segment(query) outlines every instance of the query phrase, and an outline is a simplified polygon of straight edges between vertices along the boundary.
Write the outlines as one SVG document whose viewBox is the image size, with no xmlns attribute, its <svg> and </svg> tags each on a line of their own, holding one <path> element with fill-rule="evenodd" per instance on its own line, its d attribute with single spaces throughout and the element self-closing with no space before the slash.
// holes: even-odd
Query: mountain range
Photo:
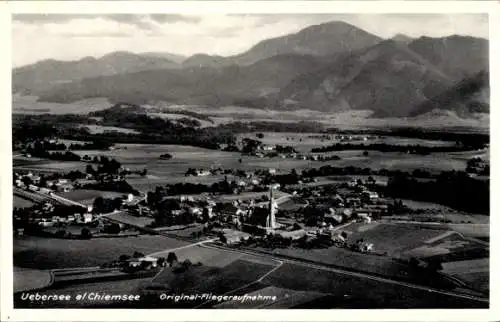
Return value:
<svg viewBox="0 0 500 322">
<path fill-rule="evenodd" d="M 423 37 L 415 39 L 400 34 L 390 39 L 383 39 L 347 23 L 337 21 L 308 27 L 296 33 L 262 41 L 243 53 L 228 57 L 200 54 L 189 57 L 167 53 L 141 53 L 115 52 L 99 58 L 89 58 L 68 62 L 46 60 L 12 70 L 13 92 L 35 95 L 43 102 L 69 102 L 91 97 L 107 97 L 114 101 L 125 101 L 139 104 L 160 100 L 180 104 L 191 104 L 211 107 L 230 105 L 277 109 L 309 109 L 330 112 L 350 110 L 372 110 L 378 117 L 400 117 L 418 115 L 434 109 L 446 109 L 465 115 L 472 113 L 489 111 L 488 41 L 484 39 L 457 35 L 439 38 Z"/>
</svg>

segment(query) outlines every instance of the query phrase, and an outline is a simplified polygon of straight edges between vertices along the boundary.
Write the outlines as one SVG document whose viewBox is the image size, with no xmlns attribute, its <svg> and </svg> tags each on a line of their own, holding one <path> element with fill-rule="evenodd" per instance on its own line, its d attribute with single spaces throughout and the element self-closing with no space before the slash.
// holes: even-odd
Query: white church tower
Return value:
<svg viewBox="0 0 500 322">
<path fill-rule="evenodd" d="M 278 205 L 277 204 L 274 200 L 273 193 L 273 189 L 271 186 L 270 190 L 269 201 L 269 213 L 266 219 L 266 229 L 270 230 L 274 230 L 276 227 L 276 220 L 275 216 L 278 209 Z"/>
</svg>

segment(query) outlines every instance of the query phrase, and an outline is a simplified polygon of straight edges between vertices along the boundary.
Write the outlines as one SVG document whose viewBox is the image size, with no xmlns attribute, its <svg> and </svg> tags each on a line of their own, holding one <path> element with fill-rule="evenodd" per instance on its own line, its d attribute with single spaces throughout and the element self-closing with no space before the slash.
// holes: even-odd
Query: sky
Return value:
<svg viewBox="0 0 500 322">
<path fill-rule="evenodd" d="M 426 36 L 439 37 L 457 34 L 488 38 L 488 16 L 484 14 L 281 14 L 254 14 L 250 15 L 224 14 L 187 15 L 171 14 L 136 15 L 126 14 L 91 15 L 59 14 L 17 14 L 12 16 L 12 62 L 15 67 L 21 66 L 45 59 L 74 60 L 89 56 L 99 57 L 114 51 L 147 52 L 169 52 L 188 56 L 198 53 L 214 54 L 228 56 L 244 52 L 260 41 L 296 32 L 310 25 L 339 20 L 349 23 L 383 38 L 389 38 L 399 33 L 414 37 Z"/>
</svg>

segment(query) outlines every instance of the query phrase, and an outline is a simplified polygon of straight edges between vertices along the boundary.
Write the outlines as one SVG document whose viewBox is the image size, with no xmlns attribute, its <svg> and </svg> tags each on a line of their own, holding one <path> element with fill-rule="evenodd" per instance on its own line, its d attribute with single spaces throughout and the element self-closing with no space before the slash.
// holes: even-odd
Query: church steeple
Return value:
<svg viewBox="0 0 500 322">
<path fill-rule="evenodd" d="M 266 219 L 266 228 L 272 230 L 276 228 L 276 221 L 275 216 L 277 208 L 277 204 L 274 201 L 273 190 L 272 186 L 270 189 L 269 200 L 269 207 L 268 209 L 269 213 Z"/>
</svg>

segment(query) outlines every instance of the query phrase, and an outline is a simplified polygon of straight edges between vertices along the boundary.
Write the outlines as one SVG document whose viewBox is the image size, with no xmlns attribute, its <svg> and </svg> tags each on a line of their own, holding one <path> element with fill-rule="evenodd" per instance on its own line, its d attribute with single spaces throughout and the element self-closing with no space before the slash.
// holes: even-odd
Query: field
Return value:
<svg viewBox="0 0 500 322">
<path fill-rule="evenodd" d="M 109 261 L 117 259 L 120 255 L 125 254 L 130 255 L 136 251 L 147 254 L 165 249 L 187 245 L 184 242 L 161 236 L 144 236 L 124 238 L 108 238 L 85 240 L 74 240 L 30 237 L 26 236 L 15 239 L 13 247 L 14 255 L 14 265 L 27 268 L 46 269 L 98 266 Z"/>
<path fill-rule="evenodd" d="M 326 308 L 421 308 L 458 308 L 477 307 L 478 303 L 469 301 L 406 287 L 398 285 L 385 283 L 324 270 L 315 269 L 310 267 L 289 264 L 285 264 L 264 279 L 263 284 L 294 290 L 319 292 L 332 294 L 329 300 L 324 304 Z M 318 303 L 311 302 L 308 307 L 317 307 Z"/>
<path fill-rule="evenodd" d="M 31 207 L 35 205 L 32 201 L 22 198 L 18 196 L 14 195 L 13 198 L 13 207 L 16 208 L 16 207 L 21 208 L 27 208 Z"/>
<path fill-rule="evenodd" d="M 267 259 L 260 257 L 242 254 L 237 252 L 227 251 L 215 248 L 210 248 L 202 246 L 194 246 L 176 250 L 174 251 L 180 262 L 188 259 L 193 263 L 201 262 L 204 266 L 217 267 L 223 267 L 237 260 L 243 260 L 251 262 L 260 262 L 264 264 L 273 266 L 277 264 L 276 261 Z M 161 256 L 166 257 L 170 251 L 156 253 L 155 256 Z"/>
<path fill-rule="evenodd" d="M 86 114 L 93 111 L 102 110 L 111 107 L 111 104 L 107 98 L 97 98 L 87 99 L 67 104 L 40 102 L 36 101 L 37 97 L 33 96 L 28 96 L 12 95 L 12 114 L 43 114 L 47 113 L 54 114 Z"/>
<path fill-rule="evenodd" d="M 430 239 L 441 235 L 446 232 L 445 230 L 433 229 L 424 229 L 420 227 L 416 227 L 398 224 L 387 224 L 371 223 L 371 224 L 356 226 L 358 225 L 352 225 L 345 229 L 346 231 L 350 231 L 350 233 L 347 241 L 352 243 L 359 239 L 361 239 L 374 244 L 374 248 L 377 253 L 386 253 L 390 256 L 397 257 L 407 249 L 411 249 L 420 245 Z"/>
<path fill-rule="evenodd" d="M 120 213 L 113 213 L 106 216 L 106 218 L 112 219 L 122 223 L 128 224 L 133 226 L 137 226 L 144 227 L 150 224 L 154 221 L 154 219 L 150 217 L 138 217 L 122 212 L 118 212 Z"/>
<path fill-rule="evenodd" d="M 100 197 L 112 199 L 118 197 L 122 197 L 126 194 L 121 193 L 93 190 L 83 189 L 80 189 L 67 192 L 62 192 L 58 194 L 62 197 L 84 204 L 88 205 L 92 205 L 96 197 Z"/>
<path fill-rule="evenodd" d="M 195 294 L 212 293 L 220 295 L 238 288 L 255 281 L 270 271 L 274 266 L 239 259 L 223 267 L 215 267 L 204 265 L 193 268 L 184 273 L 176 273 L 168 268 L 162 271 L 153 281 L 154 285 L 164 285 L 166 289 L 172 294 Z"/>
<path fill-rule="evenodd" d="M 482 254 L 487 251 L 487 245 L 483 242 L 465 238 L 458 233 L 453 231 L 447 231 L 440 236 L 436 236 L 436 238 L 430 239 L 418 246 L 411 249 L 408 249 L 403 253 L 407 256 L 421 257 L 423 258 L 435 256 L 443 259 L 448 256 L 459 257 L 461 253 L 465 252 L 480 253 L 476 256 L 483 256 Z M 416 229 L 422 229 L 421 227 L 415 226 Z"/>
<path fill-rule="evenodd" d="M 14 292 L 18 292 L 25 291 L 42 288 L 50 285 L 51 281 L 51 277 L 49 271 L 36 269 L 23 268 L 14 266 L 13 275 L 13 288 Z"/>
<path fill-rule="evenodd" d="M 452 128 L 462 128 L 466 129 L 488 131 L 489 127 L 489 115 L 482 114 L 474 118 L 463 119 L 458 117 L 452 113 L 443 113 L 443 115 L 425 115 L 412 118 L 375 118 L 371 117 L 372 111 L 368 110 L 357 110 L 333 113 L 328 113 L 305 109 L 281 111 L 233 106 L 222 106 L 215 109 L 207 109 L 202 106 L 174 106 L 163 103 L 163 106 L 168 106 L 172 110 L 186 110 L 191 111 L 209 116 L 217 124 L 223 124 L 238 121 L 270 121 L 286 123 L 302 121 L 311 121 L 320 123 L 327 127 L 333 127 L 341 129 L 356 129 L 377 128 L 398 127 L 414 127 L 434 129 Z"/>
<path fill-rule="evenodd" d="M 82 125 L 82 127 L 84 127 L 88 128 L 88 129 L 91 134 L 95 134 L 109 132 L 116 132 L 128 134 L 135 134 L 139 133 L 136 130 L 118 127 L 111 126 L 93 125 Z"/>
<path fill-rule="evenodd" d="M 451 262 L 447 262 L 443 263 L 443 273 L 451 275 L 458 278 L 463 281 L 467 283 L 470 287 L 481 292 L 489 292 L 489 258 L 482 258 L 480 259 L 459 261 Z"/>
<path fill-rule="evenodd" d="M 68 172 L 73 170 L 77 170 L 84 171 L 86 163 L 75 161 L 57 161 L 45 159 L 35 158 L 28 158 L 20 156 L 15 156 L 13 159 L 13 165 L 14 169 L 19 170 L 31 171 L 38 172 Z"/>
<path fill-rule="evenodd" d="M 406 266 L 399 263 L 386 256 L 382 256 L 357 253 L 347 249 L 335 247 L 329 247 L 331 248 L 315 249 L 289 248 L 272 250 L 272 253 L 282 255 L 313 261 L 328 265 L 333 265 L 365 271 L 370 273 L 404 279 L 408 277 L 408 270 Z"/>
<path fill-rule="evenodd" d="M 428 140 L 413 138 L 408 138 L 392 136 L 385 136 L 378 138 L 370 139 L 366 141 L 363 141 L 364 135 L 351 135 L 355 139 L 351 141 L 343 141 L 332 138 L 331 140 L 322 138 L 320 133 L 312 133 L 276 132 L 260 132 L 265 136 L 261 139 L 256 137 L 257 132 L 238 134 L 238 138 L 248 138 L 257 139 L 267 145 L 283 145 L 281 146 L 292 145 L 301 153 L 307 153 L 313 148 L 321 147 L 338 143 L 363 144 L 383 144 L 381 143 L 396 145 L 419 145 L 432 147 L 439 146 L 451 146 L 455 144 L 455 142 L 434 140 Z M 334 135 L 329 136 L 334 137 Z"/>
<path fill-rule="evenodd" d="M 325 294 L 316 292 L 305 292 L 271 286 L 267 286 L 247 294 L 250 296 L 276 296 L 276 300 L 248 301 L 243 302 L 234 300 L 221 303 L 214 306 L 215 309 L 254 309 L 258 308 L 265 309 L 280 308 L 278 309 L 288 308 L 292 308 L 297 305 L 309 302 L 318 298 L 325 296 Z"/>
</svg>

